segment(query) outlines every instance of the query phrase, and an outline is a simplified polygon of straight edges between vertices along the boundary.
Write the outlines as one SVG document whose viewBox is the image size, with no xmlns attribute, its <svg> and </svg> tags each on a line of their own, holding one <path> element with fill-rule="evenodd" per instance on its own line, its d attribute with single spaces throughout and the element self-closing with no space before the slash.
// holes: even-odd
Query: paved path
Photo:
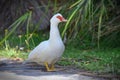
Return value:
<svg viewBox="0 0 120 80">
<path fill-rule="evenodd" d="M 101 80 L 103 79 L 99 79 L 85 76 L 77 74 L 65 74 L 67 73 L 62 74 L 58 73 L 60 74 L 56 73 L 58 74 L 53 73 L 55 74 L 51 73 L 48 75 L 49 74 L 39 75 L 38 74 L 36 75 L 35 76 L 34 72 L 30 74 L 30 73 L 25 74 L 27 75 L 20 75 L 15 73 L 9 72 L 0 72 L 0 80 Z M 28 75 L 29 74 L 31 75 Z"/>
<path fill-rule="evenodd" d="M 94 77 L 96 76 L 92 77 L 83 75 L 81 73 L 85 71 L 79 71 L 81 70 L 74 69 L 70 67 L 56 66 L 57 69 L 62 69 L 54 72 L 46 72 L 44 67 L 42 66 L 36 65 L 32 66 L 34 65 L 24 65 L 18 62 L 10 61 L 6 61 L 5 63 L 5 61 L 2 63 L 0 63 L 0 80 L 106 80 L 108 79 L 104 79 L 99 77 Z"/>
</svg>

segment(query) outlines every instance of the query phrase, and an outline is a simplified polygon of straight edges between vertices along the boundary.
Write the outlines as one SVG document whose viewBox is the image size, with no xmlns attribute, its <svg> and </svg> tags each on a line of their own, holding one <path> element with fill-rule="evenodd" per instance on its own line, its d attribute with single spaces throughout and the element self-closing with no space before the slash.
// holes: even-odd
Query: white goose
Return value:
<svg viewBox="0 0 120 80">
<path fill-rule="evenodd" d="M 48 40 L 41 42 L 36 48 L 35 46 L 35 50 L 34 48 L 29 55 L 27 61 L 25 62 L 35 62 L 41 65 L 45 65 L 45 66 L 48 72 L 49 71 L 54 71 L 54 64 L 57 63 L 55 62 L 59 60 L 62 55 L 64 51 L 65 47 L 62 41 L 58 28 L 58 24 L 61 22 L 66 22 L 67 20 L 59 13 L 55 14 L 50 20 L 50 35 Z"/>
</svg>

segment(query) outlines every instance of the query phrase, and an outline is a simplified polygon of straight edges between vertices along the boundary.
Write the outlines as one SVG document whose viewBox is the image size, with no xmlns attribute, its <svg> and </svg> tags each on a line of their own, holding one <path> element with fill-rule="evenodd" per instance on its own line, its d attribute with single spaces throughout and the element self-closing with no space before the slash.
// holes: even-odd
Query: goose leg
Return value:
<svg viewBox="0 0 120 80">
<path fill-rule="evenodd" d="M 54 70 L 55 68 L 54 69 L 54 64 L 51 64 L 51 70 L 55 71 Z"/>
<path fill-rule="evenodd" d="M 46 66 L 47 71 L 53 71 L 50 67 L 49 69 L 48 62 L 44 62 L 45 68 Z"/>
</svg>

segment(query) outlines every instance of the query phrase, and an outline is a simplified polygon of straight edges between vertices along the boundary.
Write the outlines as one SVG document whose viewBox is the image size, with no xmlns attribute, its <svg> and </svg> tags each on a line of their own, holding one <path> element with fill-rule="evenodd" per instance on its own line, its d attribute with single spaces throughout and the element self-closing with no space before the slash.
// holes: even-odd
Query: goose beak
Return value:
<svg viewBox="0 0 120 80">
<path fill-rule="evenodd" d="M 67 19 L 64 19 L 63 22 L 67 22 Z"/>
<path fill-rule="evenodd" d="M 67 22 L 67 19 L 63 18 L 62 21 L 63 22 Z"/>
</svg>

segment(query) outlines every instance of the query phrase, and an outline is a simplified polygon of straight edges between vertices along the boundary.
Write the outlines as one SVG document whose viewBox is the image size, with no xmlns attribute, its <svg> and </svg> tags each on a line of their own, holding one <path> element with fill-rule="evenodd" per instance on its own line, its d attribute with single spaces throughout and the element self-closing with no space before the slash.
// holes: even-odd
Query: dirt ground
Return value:
<svg viewBox="0 0 120 80">
<path fill-rule="evenodd" d="M 0 80 L 119 80 L 119 79 L 112 77 L 114 76 L 108 75 L 100 75 L 92 73 L 91 73 L 87 71 L 82 70 L 68 66 L 67 67 L 65 66 L 61 66 L 55 65 L 56 69 L 56 71 L 50 72 L 48 72 L 46 71 L 44 66 L 42 66 L 34 64 L 35 65 L 31 64 L 22 64 L 22 62 L 21 61 L 11 60 L 6 59 L 2 59 L 1 61 L 0 59 Z"/>
</svg>

